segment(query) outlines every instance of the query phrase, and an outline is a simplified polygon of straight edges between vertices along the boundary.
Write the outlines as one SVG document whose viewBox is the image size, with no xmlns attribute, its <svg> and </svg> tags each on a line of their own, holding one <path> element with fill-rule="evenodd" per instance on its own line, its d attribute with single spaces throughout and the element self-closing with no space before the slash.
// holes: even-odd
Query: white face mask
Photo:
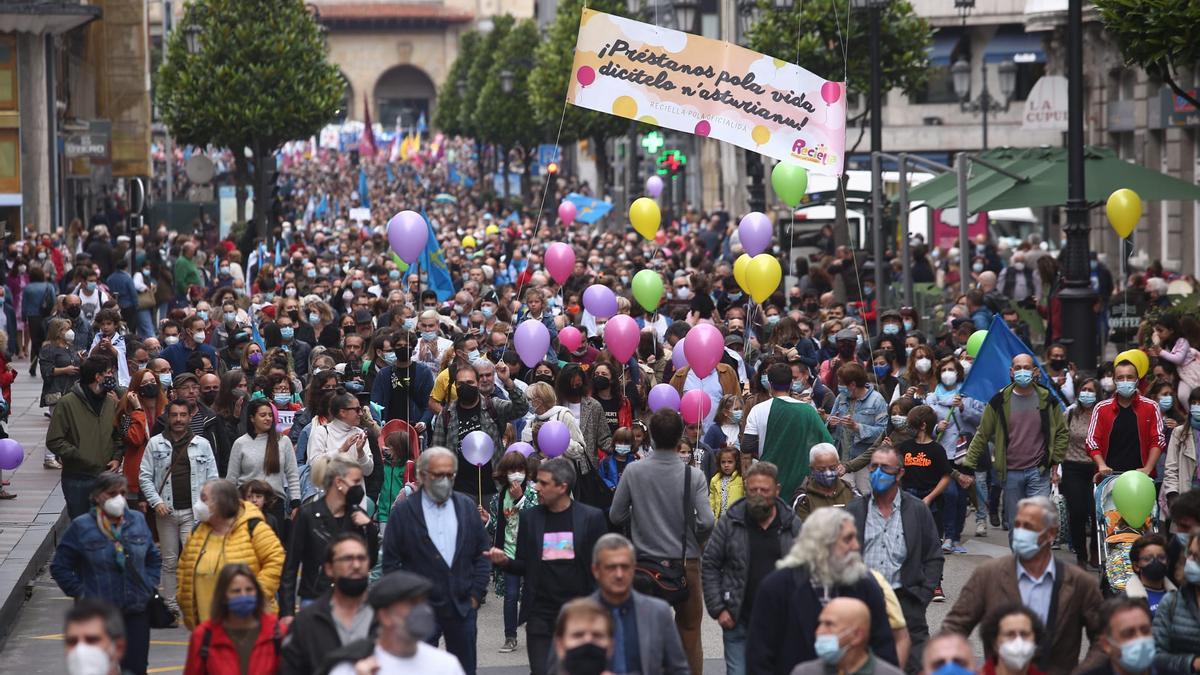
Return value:
<svg viewBox="0 0 1200 675">
<path fill-rule="evenodd" d="M 204 331 L 197 331 L 192 336 L 194 341 L 198 343 L 202 343 L 205 339 L 205 335 Z"/>
<path fill-rule="evenodd" d="M 198 522 L 208 522 L 211 516 L 211 510 L 208 504 L 202 501 L 193 504 L 193 517 Z"/>
<path fill-rule="evenodd" d="M 73 343 L 75 336 L 75 331 L 71 330 L 67 330 L 63 335 L 64 340 L 69 343 Z"/>
<path fill-rule="evenodd" d="M 923 373 L 927 373 L 931 370 L 932 364 L 931 360 L 927 358 L 918 358 L 915 362 L 915 367 L 918 372 Z"/>
<path fill-rule="evenodd" d="M 1015 638 L 1000 645 L 997 651 L 1000 658 L 1008 667 L 1014 670 L 1024 670 L 1031 660 L 1036 650 L 1037 645 L 1032 641 L 1021 638 Z"/>
<path fill-rule="evenodd" d="M 122 495 L 116 495 L 106 500 L 103 504 L 103 509 L 106 514 L 113 518 L 119 518 L 124 514 L 127 504 L 126 498 Z"/>
<path fill-rule="evenodd" d="M 511 473 L 507 475 L 509 483 L 523 483 L 525 479 L 525 474 L 516 472 Z"/>
<path fill-rule="evenodd" d="M 945 371 L 941 373 L 941 383 L 948 388 L 954 386 L 957 382 L 957 373 L 953 371 Z"/>
<path fill-rule="evenodd" d="M 80 642 L 66 654 L 67 669 L 68 675 L 108 675 L 111 668 L 111 657 L 105 650 L 98 646 Z"/>
<path fill-rule="evenodd" d="M 169 346 L 177 344 L 179 341 L 179 337 L 175 335 L 169 335 L 164 338 L 165 344 Z"/>
</svg>

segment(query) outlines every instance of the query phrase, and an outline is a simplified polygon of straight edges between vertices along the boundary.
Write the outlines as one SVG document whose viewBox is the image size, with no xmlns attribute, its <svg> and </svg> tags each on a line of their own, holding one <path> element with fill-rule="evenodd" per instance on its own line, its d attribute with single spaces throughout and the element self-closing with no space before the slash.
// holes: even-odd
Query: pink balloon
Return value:
<svg viewBox="0 0 1200 675">
<path fill-rule="evenodd" d="M 612 290 L 606 286 L 599 284 L 592 284 L 583 293 L 582 302 L 585 309 L 596 318 L 606 319 L 615 316 L 618 310 L 616 297 Z"/>
<path fill-rule="evenodd" d="M 711 133 L 711 124 L 706 120 L 701 120 L 696 123 L 694 131 L 697 136 L 706 137 Z"/>
<path fill-rule="evenodd" d="M 821 95 L 823 100 L 828 104 L 832 104 L 839 100 L 841 95 L 841 87 L 839 83 L 829 81 L 823 84 L 821 88 Z"/>
<path fill-rule="evenodd" d="M 707 377 L 713 370 L 720 360 L 724 350 L 724 339 L 719 329 L 710 324 L 701 323 L 690 329 L 687 333 L 685 351 L 687 362 L 691 369 L 699 378 Z"/>
<path fill-rule="evenodd" d="M 619 314 L 610 319 L 606 324 L 604 330 L 604 340 L 607 348 L 619 362 L 625 363 L 635 354 L 640 341 L 640 329 L 634 319 L 627 315 Z"/>
<path fill-rule="evenodd" d="M 700 389 L 694 389 L 683 393 L 680 404 L 680 412 L 685 422 L 689 424 L 697 424 L 705 418 L 712 411 L 712 401 L 708 394 Z"/>
<path fill-rule="evenodd" d="M 397 214 L 390 219 L 387 225 L 387 235 L 391 248 L 402 260 L 411 265 L 416 263 L 426 246 L 429 233 L 429 229 L 424 218 L 419 214 L 410 210 L 406 210 Z"/>
<path fill-rule="evenodd" d="M 688 365 L 684 346 L 687 337 L 683 337 L 677 342 L 672 352 L 672 364 L 675 370 L 682 369 Z"/>
<path fill-rule="evenodd" d="M 577 214 L 576 206 L 571 201 L 562 201 L 557 210 L 559 219 L 563 224 L 568 226 L 573 223 Z"/>
<path fill-rule="evenodd" d="M 544 264 L 547 271 L 558 284 L 563 284 L 571 275 L 576 258 L 574 250 L 567 244 L 560 242 L 554 242 L 547 248 L 544 258 Z"/>
<path fill-rule="evenodd" d="M 577 72 L 577 81 L 584 87 L 591 85 L 595 79 L 595 72 L 593 68 L 585 65 L 580 68 Z"/>
<path fill-rule="evenodd" d="M 656 175 L 652 175 L 646 179 L 645 185 L 646 193 L 651 197 L 656 198 L 660 197 L 664 187 L 662 179 Z"/>
<path fill-rule="evenodd" d="M 536 319 L 527 319 L 518 325 L 514 333 L 514 344 L 520 358 L 526 367 L 533 368 L 546 357 L 550 343 L 549 331 L 543 323 Z"/>
<path fill-rule="evenodd" d="M 558 332 L 558 337 L 559 343 L 569 351 L 574 352 L 580 347 L 584 339 L 583 333 L 573 326 L 568 326 Z"/>
</svg>

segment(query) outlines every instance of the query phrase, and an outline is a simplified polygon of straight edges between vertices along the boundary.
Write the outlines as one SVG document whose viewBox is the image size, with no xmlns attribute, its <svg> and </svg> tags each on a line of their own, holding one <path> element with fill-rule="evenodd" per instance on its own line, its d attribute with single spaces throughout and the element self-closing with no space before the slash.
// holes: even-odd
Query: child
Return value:
<svg viewBox="0 0 1200 675">
<path fill-rule="evenodd" d="M 412 480 L 412 474 L 414 463 L 411 458 L 409 434 L 405 431 L 396 431 L 388 434 L 381 452 L 383 459 L 383 477 L 376 510 L 376 519 L 380 526 L 381 538 L 392 507 L 415 492 L 417 487 Z"/>
<path fill-rule="evenodd" d="M 1154 328 L 1154 346 L 1150 348 L 1149 354 L 1175 366 L 1179 375 L 1178 400 L 1187 400 L 1191 390 L 1200 386 L 1200 354 L 1192 346 L 1183 331 L 1179 320 L 1171 315 L 1164 314 L 1156 320 Z"/>
<path fill-rule="evenodd" d="M 913 438 L 896 446 L 903 468 L 901 486 L 906 492 L 923 500 L 933 514 L 941 538 L 943 519 L 939 516 L 941 495 L 950 482 L 951 468 L 944 449 L 934 438 L 938 421 L 936 412 L 929 405 L 917 405 L 907 413 L 907 423 L 910 430 L 915 434 Z"/>
<path fill-rule="evenodd" d="M 622 474 L 629 463 L 639 458 L 633 453 L 633 442 L 634 438 L 632 429 L 628 427 L 620 427 L 613 434 L 614 453 L 610 455 L 600 462 L 599 474 L 605 485 L 611 490 L 615 490 Z"/>
<path fill-rule="evenodd" d="M 739 395 L 725 395 L 720 400 L 712 423 L 703 434 L 702 442 L 710 448 L 720 448 L 724 446 L 740 449 L 741 427 L 744 403 L 743 398 Z"/>
<path fill-rule="evenodd" d="M 271 510 L 277 497 L 271 485 L 262 479 L 253 479 L 243 483 L 239 488 L 243 499 L 253 504 L 259 508 L 266 522 L 277 535 L 281 537 L 280 523 Z"/>
<path fill-rule="evenodd" d="M 642 421 L 639 420 L 634 422 L 631 428 L 633 439 L 633 451 L 637 459 L 643 459 L 649 455 L 652 449 L 647 441 L 649 435 L 647 427 Z"/>
<path fill-rule="evenodd" d="M 681 461 L 690 466 L 696 466 L 695 457 L 693 447 L 687 438 L 681 438 L 676 449 Z"/>
<path fill-rule="evenodd" d="M 734 448 L 726 447 L 717 451 L 716 458 L 719 469 L 710 482 L 710 503 L 714 516 L 719 519 L 728 509 L 730 505 L 743 498 L 745 493 L 743 480 L 739 468 L 741 463 L 740 452 Z"/>
</svg>

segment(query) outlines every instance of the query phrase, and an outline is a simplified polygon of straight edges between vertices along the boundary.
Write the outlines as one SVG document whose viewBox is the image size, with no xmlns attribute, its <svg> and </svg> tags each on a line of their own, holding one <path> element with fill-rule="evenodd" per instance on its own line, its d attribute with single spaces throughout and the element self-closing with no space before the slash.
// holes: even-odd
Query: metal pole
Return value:
<svg viewBox="0 0 1200 675">
<path fill-rule="evenodd" d="M 878 152 L 882 151 L 881 86 L 880 37 L 881 7 L 879 3 L 872 1 L 869 7 L 869 57 L 871 61 L 870 88 L 871 152 Z"/>
<path fill-rule="evenodd" d="M 880 333 L 882 329 L 879 309 L 883 308 L 885 291 L 884 282 L 884 242 L 885 234 L 882 219 L 882 177 L 880 152 L 876 150 L 871 155 L 872 187 L 872 198 L 873 252 L 875 278 L 876 318 L 876 332 Z"/>
<path fill-rule="evenodd" d="M 964 294 L 968 292 L 970 278 L 966 272 L 966 268 L 964 264 L 968 251 L 968 216 L 967 184 L 969 176 L 968 154 L 960 151 L 956 156 L 957 194 L 959 221 L 959 238 L 960 292 Z"/>
<path fill-rule="evenodd" d="M 908 157 L 907 153 L 901 153 L 898 158 L 899 184 L 899 199 L 897 219 L 900 239 L 903 289 L 903 303 L 907 306 L 912 306 L 913 290 L 913 283 L 910 265 L 910 239 L 908 231 L 909 210 L 908 185 Z"/>
<path fill-rule="evenodd" d="M 982 87 L 980 99 L 980 105 L 982 113 L 982 150 L 986 151 L 988 148 L 988 117 L 991 105 L 991 99 L 987 84 L 987 70 L 986 61 L 981 66 L 982 76 Z"/>
<path fill-rule="evenodd" d="M 164 126 L 165 133 L 164 154 L 166 168 L 164 176 L 165 180 L 165 201 L 169 202 L 173 201 L 173 194 L 174 188 L 173 184 L 174 172 L 173 161 L 174 147 L 170 129 Z M 162 42 L 164 56 L 167 51 L 166 47 L 172 23 L 172 0 L 163 0 L 162 27 Z"/>
</svg>

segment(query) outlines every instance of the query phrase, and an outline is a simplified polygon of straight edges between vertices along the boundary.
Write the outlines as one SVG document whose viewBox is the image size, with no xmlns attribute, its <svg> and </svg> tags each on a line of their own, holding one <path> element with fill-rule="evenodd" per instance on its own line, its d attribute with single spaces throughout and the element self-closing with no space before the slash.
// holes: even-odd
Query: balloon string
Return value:
<svg viewBox="0 0 1200 675">
<path fill-rule="evenodd" d="M 482 508 L 482 466 L 478 466 L 477 482 L 479 498 L 478 502 Z"/>
</svg>

